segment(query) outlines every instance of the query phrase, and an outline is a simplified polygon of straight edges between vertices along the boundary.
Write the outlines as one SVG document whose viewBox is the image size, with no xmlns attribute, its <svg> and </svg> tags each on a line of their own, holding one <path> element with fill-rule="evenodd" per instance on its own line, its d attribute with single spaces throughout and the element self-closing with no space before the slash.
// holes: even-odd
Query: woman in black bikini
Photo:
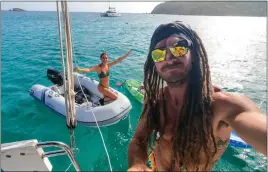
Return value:
<svg viewBox="0 0 268 172">
<path fill-rule="evenodd" d="M 128 53 L 121 57 L 120 57 L 114 61 L 110 62 L 108 62 L 108 54 L 106 53 L 102 53 L 100 56 L 101 62 L 102 63 L 91 68 L 81 68 L 75 67 L 74 70 L 76 72 L 92 72 L 96 71 L 98 74 L 100 81 L 98 87 L 99 92 L 101 92 L 104 96 L 104 101 L 116 100 L 117 99 L 117 95 L 111 91 L 109 89 L 109 68 L 114 65 L 115 65 L 123 60 L 128 56 L 131 54 L 132 50 L 131 49 Z"/>
</svg>

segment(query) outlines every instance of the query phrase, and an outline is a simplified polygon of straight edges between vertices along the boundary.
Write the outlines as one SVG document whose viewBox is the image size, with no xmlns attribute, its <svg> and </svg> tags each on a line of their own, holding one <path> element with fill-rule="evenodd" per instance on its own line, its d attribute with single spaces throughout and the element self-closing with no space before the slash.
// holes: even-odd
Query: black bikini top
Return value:
<svg viewBox="0 0 268 172">
<path fill-rule="evenodd" d="M 106 73 L 102 71 L 100 72 L 102 73 L 98 74 L 99 78 L 104 78 L 109 76 L 109 69 Z M 99 66 L 101 67 L 101 63 Z"/>
</svg>

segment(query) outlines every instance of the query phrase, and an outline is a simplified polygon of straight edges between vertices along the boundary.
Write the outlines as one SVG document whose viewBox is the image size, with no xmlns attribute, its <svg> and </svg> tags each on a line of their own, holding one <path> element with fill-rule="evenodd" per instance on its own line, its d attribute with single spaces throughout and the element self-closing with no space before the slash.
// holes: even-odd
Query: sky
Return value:
<svg viewBox="0 0 268 172">
<path fill-rule="evenodd" d="M 111 7 L 116 7 L 117 12 L 122 13 L 150 13 L 154 8 L 154 7 L 163 2 L 110 2 Z M 12 8 L 21 8 L 27 11 L 56 11 L 56 2 L 1 2 L 1 9 L 4 10 L 8 10 Z M 68 2 L 69 11 L 74 12 L 102 12 L 106 11 L 109 7 L 109 2 Z"/>
</svg>

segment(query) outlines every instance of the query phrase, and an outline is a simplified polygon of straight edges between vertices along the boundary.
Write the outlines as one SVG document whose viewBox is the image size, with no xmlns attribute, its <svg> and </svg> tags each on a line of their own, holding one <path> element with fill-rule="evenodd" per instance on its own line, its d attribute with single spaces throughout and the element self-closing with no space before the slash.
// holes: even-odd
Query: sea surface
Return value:
<svg viewBox="0 0 268 172">
<path fill-rule="evenodd" d="M 247 95 L 266 112 L 266 91 L 266 17 L 221 17 L 138 14 L 125 14 L 117 18 L 103 18 L 97 13 L 70 13 L 71 19 L 74 57 L 80 67 L 89 67 L 99 63 L 99 55 L 104 51 L 108 52 L 111 60 L 123 55 L 132 48 L 133 53 L 120 64 L 112 68 L 110 72 L 111 87 L 123 92 L 129 99 L 133 107 L 128 118 L 113 126 L 101 128 L 114 171 L 127 171 L 127 147 L 137 125 L 143 106 L 131 96 L 125 88 L 116 86 L 115 82 L 121 82 L 127 79 L 143 80 L 143 67 L 148 51 L 151 36 L 154 30 L 159 24 L 179 20 L 186 22 L 200 35 L 207 50 L 213 83 L 229 91 Z M 57 12 L 2 12 L 2 64 L 1 87 L 2 91 L 1 112 L 1 139 L 2 143 L 10 142 L 28 139 L 36 139 L 40 142 L 47 141 L 60 141 L 69 144 L 70 136 L 65 123 L 65 119 L 59 116 L 29 96 L 29 88 L 36 83 L 48 86 L 52 84 L 46 77 L 46 70 L 51 67 L 61 71 L 61 61 L 58 34 Z M 109 170 L 109 166 L 100 135 L 97 129 L 79 125 L 75 131 L 76 144 L 79 149 L 76 157 L 83 171 Z M 232 171 L 266 171 L 266 158 L 252 149 L 238 149 L 229 147 L 213 170 Z M 66 156 L 50 158 L 54 171 L 66 170 L 70 163 Z M 86 75 L 98 80 L 94 72 Z M 71 166 L 68 170 L 75 170 Z"/>
</svg>

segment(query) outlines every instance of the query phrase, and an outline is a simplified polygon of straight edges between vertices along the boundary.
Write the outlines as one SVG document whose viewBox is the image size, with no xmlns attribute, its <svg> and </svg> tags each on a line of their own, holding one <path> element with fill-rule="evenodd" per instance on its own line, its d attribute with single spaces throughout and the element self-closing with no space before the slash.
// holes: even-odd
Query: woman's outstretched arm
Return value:
<svg viewBox="0 0 268 172">
<path fill-rule="evenodd" d="M 108 63 L 108 65 L 109 67 L 117 64 L 118 63 L 119 63 L 132 53 L 132 51 L 131 49 L 128 53 L 118 58 L 114 61 Z"/>
<path fill-rule="evenodd" d="M 87 68 L 81 68 L 75 67 L 74 70 L 76 72 L 87 72 L 88 73 L 96 71 L 98 66 L 93 66 L 95 67 Z"/>
</svg>

